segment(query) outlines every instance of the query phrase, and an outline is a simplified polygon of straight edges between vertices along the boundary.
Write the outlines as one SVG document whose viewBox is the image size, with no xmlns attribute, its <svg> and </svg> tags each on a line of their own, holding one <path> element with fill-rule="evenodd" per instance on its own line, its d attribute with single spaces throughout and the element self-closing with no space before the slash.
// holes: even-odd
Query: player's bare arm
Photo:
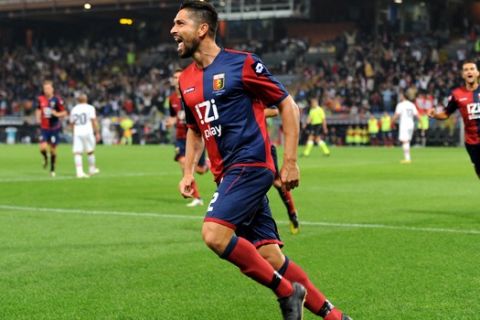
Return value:
<svg viewBox="0 0 480 320">
<path fill-rule="evenodd" d="M 297 153 L 299 133 L 299 108 L 293 99 L 289 94 L 278 106 L 281 115 L 285 141 L 284 152 L 284 158 L 282 167 L 280 171 L 280 175 L 282 182 L 287 190 L 293 189 L 299 185 L 300 173 L 297 163 Z"/>
<path fill-rule="evenodd" d="M 52 115 L 58 118 L 62 118 L 67 116 L 67 112 L 66 110 L 62 111 L 60 111 L 52 110 Z"/>
<path fill-rule="evenodd" d="M 264 111 L 265 117 L 268 118 L 275 117 L 279 115 L 279 111 L 278 108 L 265 108 Z"/>
<path fill-rule="evenodd" d="M 100 136 L 99 127 L 98 123 L 97 118 L 94 118 L 90 121 L 92 121 L 92 127 L 93 127 L 96 140 L 98 143 L 100 140 Z"/>
<path fill-rule="evenodd" d="M 37 122 L 39 125 L 41 122 L 41 110 L 39 109 L 38 108 L 35 112 L 36 123 Z"/>
<path fill-rule="evenodd" d="M 204 145 L 203 140 L 200 134 L 189 128 L 187 132 L 186 141 L 185 162 L 185 166 L 184 170 L 183 177 L 179 184 L 180 193 L 185 197 L 192 197 L 193 193 L 192 185 L 194 181 L 194 176 L 195 168 L 203 150 Z"/>
<path fill-rule="evenodd" d="M 434 109 L 430 109 L 429 111 L 428 109 L 427 115 L 431 118 L 438 120 L 445 120 L 449 118 L 449 115 L 445 112 L 442 111 L 442 112 L 437 113 Z"/>
</svg>

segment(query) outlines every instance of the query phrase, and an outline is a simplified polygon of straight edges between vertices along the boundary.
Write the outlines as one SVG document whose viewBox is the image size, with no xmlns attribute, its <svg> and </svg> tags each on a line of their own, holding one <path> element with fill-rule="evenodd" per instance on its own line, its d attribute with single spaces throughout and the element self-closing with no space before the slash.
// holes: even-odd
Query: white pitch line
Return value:
<svg viewBox="0 0 480 320">
<path fill-rule="evenodd" d="M 47 213 L 51 212 L 58 213 L 71 213 L 91 215 L 110 215 L 123 216 L 146 217 L 150 217 L 172 219 L 178 219 L 199 220 L 203 219 L 203 216 L 196 216 L 158 213 L 148 212 L 137 212 L 115 211 L 86 210 L 78 209 L 50 208 L 25 207 L 21 206 L 4 205 L 0 205 L 0 210 L 26 211 L 31 212 L 43 212 Z M 376 224 L 339 223 L 325 222 L 301 221 L 301 225 L 308 226 L 322 226 L 344 228 L 382 229 L 405 231 L 425 232 L 436 233 L 444 233 L 467 234 L 480 235 L 480 230 L 471 229 L 469 230 L 454 229 L 442 228 L 422 227 L 396 226 L 392 225 Z M 282 224 L 287 224 L 287 221 L 277 221 Z"/>
<path fill-rule="evenodd" d="M 25 182 L 50 181 L 55 182 L 53 181 L 70 180 L 78 180 L 74 175 L 68 176 L 46 177 L 20 177 L 4 178 L 0 178 L 0 183 L 19 182 Z M 178 173 L 168 172 L 164 172 L 162 173 L 136 173 L 114 174 L 116 175 L 110 174 L 100 174 L 91 179 L 108 178 L 134 177 L 153 176 L 160 176 L 173 175 Z"/>
</svg>

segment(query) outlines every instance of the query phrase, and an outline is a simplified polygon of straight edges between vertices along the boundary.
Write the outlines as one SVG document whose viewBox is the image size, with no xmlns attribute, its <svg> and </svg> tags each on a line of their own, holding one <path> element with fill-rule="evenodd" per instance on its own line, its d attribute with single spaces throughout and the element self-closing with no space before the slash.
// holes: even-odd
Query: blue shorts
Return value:
<svg viewBox="0 0 480 320">
<path fill-rule="evenodd" d="M 53 146 L 55 146 L 58 144 L 59 140 L 60 129 L 55 129 L 51 130 L 47 129 L 41 129 L 41 133 L 40 140 L 41 143 L 45 142 Z"/>
<path fill-rule="evenodd" d="M 186 147 L 186 140 L 184 139 L 177 139 L 175 143 L 175 153 L 174 160 L 178 162 L 180 158 L 185 157 Z M 206 159 L 205 150 L 204 150 L 198 162 L 198 165 L 203 167 L 206 163 Z"/>
<path fill-rule="evenodd" d="M 186 144 L 186 140 L 184 139 L 177 139 L 175 142 L 175 154 L 174 159 L 175 161 L 179 161 L 179 159 L 185 156 Z"/>
<path fill-rule="evenodd" d="M 259 167 L 235 167 L 226 172 L 218 186 L 208 207 L 205 219 L 206 222 L 215 222 L 223 225 L 235 230 L 236 235 L 246 238 L 257 247 L 267 244 L 276 244 L 283 245 L 280 239 L 277 227 L 270 210 L 268 199 L 266 195 L 273 182 L 274 176 L 273 172 L 267 168 Z"/>
</svg>

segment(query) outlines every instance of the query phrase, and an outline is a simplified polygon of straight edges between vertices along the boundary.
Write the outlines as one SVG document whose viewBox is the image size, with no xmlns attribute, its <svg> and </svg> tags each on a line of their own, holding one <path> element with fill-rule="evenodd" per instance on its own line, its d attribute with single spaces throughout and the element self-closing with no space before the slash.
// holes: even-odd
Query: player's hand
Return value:
<svg viewBox="0 0 480 320">
<path fill-rule="evenodd" d="M 100 142 L 101 138 L 100 140 L 100 134 L 97 132 L 95 135 L 96 141 L 97 143 Z"/>
<path fill-rule="evenodd" d="M 185 198 L 189 198 L 193 197 L 193 187 L 194 179 L 193 175 L 185 175 L 182 179 L 179 184 L 179 188 L 181 195 Z"/>
<path fill-rule="evenodd" d="M 280 176 L 282 183 L 282 187 L 286 189 L 287 191 L 295 188 L 299 186 L 300 172 L 299 168 L 296 162 L 297 161 L 291 161 L 289 162 L 285 162 L 282 167 L 280 171 Z"/>
<path fill-rule="evenodd" d="M 435 111 L 432 107 L 432 109 L 429 109 L 427 112 L 428 117 L 430 118 L 434 118 L 435 116 Z"/>
</svg>

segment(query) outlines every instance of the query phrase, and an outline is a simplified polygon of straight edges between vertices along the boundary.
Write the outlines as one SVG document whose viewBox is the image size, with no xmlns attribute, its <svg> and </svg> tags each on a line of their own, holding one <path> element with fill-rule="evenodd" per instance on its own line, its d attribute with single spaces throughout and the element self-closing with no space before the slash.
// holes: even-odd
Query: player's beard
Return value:
<svg viewBox="0 0 480 320">
<path fill-rule="evenodd" d="M 184 41 L 183 40 L 183 45 L 184 49 L 183 52 L 179 52 L 179 57 L 183 59 L 192 57 L 198 48 L 200 44 L 200 39 L 196 38 L 192 40 L 189 45 Z"/>
</svg>

